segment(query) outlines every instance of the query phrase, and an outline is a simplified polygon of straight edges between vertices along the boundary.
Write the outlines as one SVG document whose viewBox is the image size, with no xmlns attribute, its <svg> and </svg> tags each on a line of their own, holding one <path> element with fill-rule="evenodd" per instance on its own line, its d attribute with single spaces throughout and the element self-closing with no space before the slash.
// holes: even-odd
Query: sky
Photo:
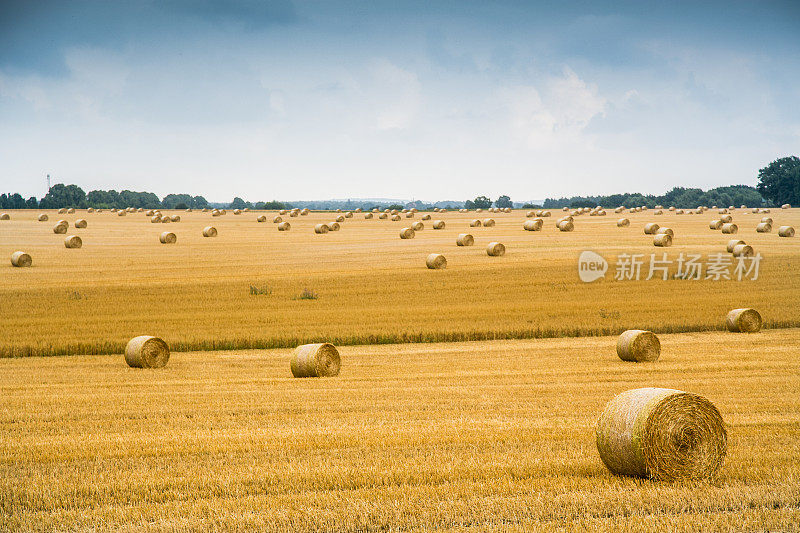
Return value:
<svg viewBox="0 0 800 533">
<path fill-rule="evenodd" d="M 264 200 L 371 198 L 454 200 L 505 194 L 518 201 L 565 196 L 636 192 L 660 194 L 675 186 L 708 188 L 733 184 L 756 184 L 757 170 L 777 158 L 800 152 L 800 2 L 689 2 L 431 1 L 311 2 L 236 0 L 182 0 L 109 2 L 105 0 L 0 0 L 0 190 L 40 197 L 46 193 L 45 174 L 52 174 L 53 183 L 76 183 L 84 189 L 124 189 L 202 195 L 211 201 Z"/>
</svg>

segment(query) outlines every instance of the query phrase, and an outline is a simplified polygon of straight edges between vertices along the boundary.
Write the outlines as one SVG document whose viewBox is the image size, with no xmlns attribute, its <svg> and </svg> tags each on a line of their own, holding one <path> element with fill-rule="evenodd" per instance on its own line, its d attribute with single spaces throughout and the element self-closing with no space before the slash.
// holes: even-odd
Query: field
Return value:
<svg viewBox="0 0 800 533">
<path fill-rule="evenodd" d="M 110 213 L 49 214 L 49 222 L 36 222 L 37 212 L 12 212 L 10 221 L 0 221 L 0 258 L 20 249 L 33 255 L 33 268 L 17 269 L 4 259 L 0 296 L 7 304 L 0 307 L 0 356 L 88 353 L 120 353 L 129 338 L 145 333 L 160 335 L 176 350 L 200 350 L 290 347 L 306 341 L 331 340 L 338 344 L 452 341 L 612 334 L 633 327 L 669 332 L 721 329 L 728 309 L 745 306 L 759 308 L 768 327 L 800 326 L 800 239 L 754 232 L 761 215 L 738 209 L 733 216 L 741 230 L 734 237 L 708 229 L 708 221 L 718 214 L 689 215 L 630 213 L 631 227 L 616 228 L 616 215 L 576 218 L 575 232 L 561 233 L 555 228 L 556 210 L 540 232 L 523 231 L 524 212 L 433 214 L 447 223 L 445 230 L 432 230 L 430 223 L 411 240 L 400 240 L 399 230 L 417 220 L 365 220 L 360 213 L 343 223 L 341 232 L 314 235 L 313 224 L 333 220 L 332 212 L 291 218 L 292 230 L 280 233 L 267 212 L 267 223 L 257 223 L 254 212 L 212 218 L 208 212 L 181 213 L 180 223 L 153 224 L 141 213 L 120 217 Z M 730 237 L 741 238 L 763 255 L 758 280 L 729 281 L 661 279 L 641 280 L 614 280 L 614 259 L 620 254 L 663 254 L 674 262 L 682 252 L 706 255 L 721 252 Z M 601 254 L 611 262 L 605 279 L 587 285 L 578 279 L 577 256 L 587 248 Z M 60 219 L 88 219 L 88 229 L 69 229 L 84 239 L 82 249 L 66 249 L 51 227 Z M 672 248 L 655 248 L 641 229 L 650 220 L 672 228 L 677 234 Z M 800 230 L 800 209 L 772 210 L 775 226 L 789 224 Z M 426 270 L 425 257 L 433 251 L 447 256 L 447 270 Z M 505 243 L 508 252 L 502 257 L 488 257 L 484 246 L 493 239 Z M 474 247 L 456 247 L 456 235 L 471 232 L 477 241 Z M 469 228 L 470 219 L 494 217 L 496 227 Z M 160 245 L 158 235 L 168 229 L 179 237 L 175 245 Z M 211 223 L 220 231 L 217 238 L 203 238 L 201 229 Z M 305 288 L 316 295 L 316 299 L 299 299 Z M 269 293 L 251 296 L 251 286 Z"/>
</svg>

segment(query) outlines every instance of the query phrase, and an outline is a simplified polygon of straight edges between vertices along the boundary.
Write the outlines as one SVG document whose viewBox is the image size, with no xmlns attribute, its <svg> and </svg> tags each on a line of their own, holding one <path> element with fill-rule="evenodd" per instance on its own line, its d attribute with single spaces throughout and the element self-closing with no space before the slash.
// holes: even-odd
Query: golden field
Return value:
<svg viewBox="0 0 800 533">
<path fill-rule="evenodd" d="M 737 209 L 732 216 L 741 229 L 734 237 L 707 228 L 717 212 L 688 215 L 642 213 L 575 218 L 575 232 L 561 234 L 554 225 L 563 212 L 554 210 L 539 233 L 522 230 L 526 212 L 432 214 L 446 221 L 445 230 L 433 230 L 429 220 L 413 240 L 400 240 L 399 230 L 422 217 L 398 221 L 366 219 L 359 213 L 342 223 L 341 232 L 314 235 L 313 224 L 334 220 L 334 213 L 316 213 L 298 218 L 283 217 L 293 225 L 289 232 L 278 232 L 269 211 L 266 223 L 256 223 L 257 212 L 211 217 L 210 213 L 182 213 L 180 223 L 152 224 L 142 212 L 120 217 L 110 213 L 78 213 L 64 216 L 49 210 L 49 222 L 36 222 L 39 211 L 9 211 L 12 220 L 0 221 L 0 298 L 0 356 L 50 355 L 84 353 L 121 353 L 128 338 L 142 334 L 159 335 L 176 350 L 202 350 L 288 347 L 308 341 L 327 340 L 340 344 L 453 341 L 613 334 L 632 327 L 668 332 L 721 329 L 728 309 L 745 306 L 759 308 L 768 327 L 800 326 L 800 238 L 778 238 L 777 233 L 757 234 L 754 228 L 763 215 Z M 722 253 L 730 237 L 742 238 L 764 256 L 758 281 L 613 280 L 614 258 L 620 253 L 663 254 L 674 260 L 681 253 Z M 597 251 L 612 263 L 605 280 L 585 284 L 577 278 L 577 256 L 586 249 Z M 676 234 L 672 248 L 655 248 L 641 229 L 650 220 L 672 228 Z M 82 249 L 66 249 L 51 227 L 61 218 L 70 221 L 70 233 L 83 237 Z M 771 209 L 775 228 L 786 223 L 800 230 L 800 209 Z M 33 255 L 33 268 L 12 268 L 8 258 L 17 249 Z M 432 252 L 446 255 L 447 270 L 426 270 L 425 257 Z M 484 248 L 489 241 L 502 241 L 508 250 L 504 257 L 488 257 Z M 456 236 L 464 231 L 475 235 L 475 247 L 456 247 Z M 471 218 L 495 218 L 495 228 L 469 228 Z M 177 233 L 177 245 L 161 245 L 157 238 L 163 230 Z M 203 238 L 202 228 L 212 224 L 220 231 L 217 238 Z M 616 228 L 618 215 L 631 219 L 630 228 Z M 78 217 L 89 221 L 86 230 L 71 227 Z M 297 298 L 307 288 L 318 296 L 311 301 Z M 268 288 L 269 295 L 251 295 L 249 287 Z"/>
<path fill-rule="evenodd" d="M 328 379 L 293 379 L 289 371 L 289 350 L 175 353 L 162 370 L 128 369 L 120 355 L 0 359 L 0 531 L 205 531 L 212 530 L 387 531 L 391 530 L 526 531 L 576 530 L 687 531 L 797 530 L 800 517 L 800 373 L 797 369 L 800 329 L 780 329 L 751 334 L 712 332 L 661 335 L 662 358 L 654 364 L 627 364 L 616 358 L 614 337 L 571 338 L 343 347 L 341 376 Z M 662 483 L 612 476 L 601 463 L 595 447 L 594 422 L 607 401 L 620 391 L 643 386 L 673 387 L 702 394 L 717 405 L 729 428 L 728 458 L 715 479 L 706 483 Z"/>
</svg>

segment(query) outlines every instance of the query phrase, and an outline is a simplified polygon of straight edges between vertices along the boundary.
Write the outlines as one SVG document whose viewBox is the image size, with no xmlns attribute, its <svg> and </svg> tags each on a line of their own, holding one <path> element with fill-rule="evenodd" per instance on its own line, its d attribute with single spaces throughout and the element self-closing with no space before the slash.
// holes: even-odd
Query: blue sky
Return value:
<svg viewBox="0 0 800 533">
<path fill-rule="evenodd" d="M 45 192 L 44 174 L 85 188 L 149 190 L 160 194 L 188 192 L 223 202 L 237 195 L 251 200 L 368 197 L 455 199 L 508 194 L 515 200 L 632 191 L 660 193 L 675 185 L 709 187 L 738 183 L 754 184 L 757 170 L 775 158 L 800 152 L 800 4 L 789 2 L 677 2 L 673 3 L 621 2 L 385 2 L 129 1 L 4 1 L 0 2 L 0 189 L 40 196 Z"/>
</svg>

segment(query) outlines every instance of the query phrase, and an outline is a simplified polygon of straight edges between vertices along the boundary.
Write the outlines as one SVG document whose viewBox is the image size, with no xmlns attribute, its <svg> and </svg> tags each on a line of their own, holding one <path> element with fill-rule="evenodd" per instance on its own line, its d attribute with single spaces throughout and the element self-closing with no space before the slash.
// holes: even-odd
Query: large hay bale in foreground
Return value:
<svg viewBox="0 0 800 533">
<path fill-rule="evenodd" d="M 778 228 L 778 235 L 781 237 L 792 237 L 795 235 L 795 231 L 793 227 L 791 226 L 782 226 Z"/>
<path fill-rule="evenodd" d="M 432 269 L 445 269 L 447 266 L 447 261 L 443 254 L 439 254 L 433 253 L 429 254 L 426 260 L 426 264 L 427 268 Z"/>
<path fill-rule="evenodd" d="M 43 222 L 43 221 L 47 221 L 49 220 L 49 216 L 46 214 L 40 214 L 38 217 L 38 221 Z"/>
<path fill-rule="evenodd" d="M 658 224 L 654 223 L 647 223 L 644 227 L 644 234 L 652 235 L 656 233 L 660 226 Z"/>
<path fill-rule="evenodd" d="M 485 227 L 491 227 L 495 226 L 495 220 L 491 218 L 487 218 L 482 221 L 482 225 Z"/>
<path fill-rule="evenodd" d="M 124 357 L 127 364 L 133 368 L 162 368 L 167 364 L 170 354 L 169 348 L 165 341 L 157 337 L 151 336 L 139 336 L 130 340 L 127 344 Z"/>
<path fill-rule="evenodd" d="M 177 239 L 176 235 L 174 233 L 170 232 L 163 232 L 159 237 L 159 241 L 163 244 L 172 244 L 176 243 Z"/>
<path fill-rule="evenodd" d="M 332 377 L 339 374 L 341 366 L 341 360 L 337 349 L 331 343 L 319 343 L 317 344 L 309 344 L 298 346 L 294 351 L 292 355 L 290 366 L 293 376 L 297 378 L 312 377 Z"/>
<path fill-rule="evenodd" d="M 732 253 L 734 257 L 752 257 L 754 254 L 754 250 L 750 245 L 744 244 L 739 244 L 733 247 Z"/>
<path fill-rule="evenodd" d="M 435 220 L 432 225 L 433 229 L 436 230 L 440 230 L 445 228 L 445 222 L 442 220 Z"/>
<path fill-rule="evenodd" d="M 746 243 L 742 240 L 738 239 L 731 239 L 733 240 L 729 240 L 726 246 L 726 251 L 729 253 L 733 253 L 735 246 Z"/>
<path fill-rule="evenodd" d="M 56 234 L 66 234 L 67 231 L 69 226 L 68 222 L 64 220 L 59 220 L 54 226 L 52 231 Z"/>
<path fill-rule="evenodd" d="M 772 227 L 771 223 L 761 222 L 756 227 L 756 231 L 759 233 L 770 233 L 772 229 Z"/>
<path fill-rule="evenodd" d="M 640 362 L 652 362 L 658 360 L 660 353 L 660 344 L 659 340 L 655 334 L 649 331 L 641 330 L 627 330 L 618 337 L 617 346 L 617 353 L 620 358 L 625 361 Z"/>
<path fill-rule="evenodd" d="M 72 235 L 66 237 L 64 242 L 66 248 L 73 249 L 77 249 L 82 247 L 82 239 L 78 236 Z"/>
<path fill-rule="evenodd" d="M 318 234 L 324 234 L 329 232 L 329 227 L 325 224 L 316 224 L 314 228 L 315 233 Z"/>
<path fill-rule="evenodd" d="M 474 243 L 474 237 L 470 234 L 459 234 L 457 237 L 457 246 L 472 246 Z"/>
<path fill-rule="evenodd" d="M 496 242 L 490 242 L 487 246 L 486 251 L 489 256 L 501 256 L 505 254 L 505 247 L 502 243 Z"/>
<path fill-rule="evenodd" d="M 288 231 L 292 228 L 289 222 L 282 222 L 278 224 L 277 229 L 280 231 Z"/>
<path fill-rule="evenodd" d="M 702 480 L 711 478 L 723 463 L 727 449 L 727 434 L 724 422 L 717 408 L 704 397 L 678 390 L 657 388 L 643 388 L 626 391 L 614 397 L 605 407 L 596 424 L 597 449 L 603 462 L 614 474 L 643 477 L 666 481 L 679 480 Z"/>
<path fill-rule="evenodd" d="M 627 218 L 621 218 L 617 220 L 617 227 L 628 227 L 630 224 L 630 220 Z"/>
<path fill-rule="evenodd" d="M 673 239 L 671 235 L 664 233 L 666 234 L 658 234 L 654 236 L 654 240 L 653 242 L 654 246 L 659 247 L 668 247 L 672 245 Z"/>
<path fill-rule="evenodd" d="M 738 227 L 736 224 L 730 223 L 724 223 L 721 228 L 721 232 L 724 234 L 736 234 L 738 231 Z"/>
<path fill-rule="evenodd" d="M 527 231 L 540 231 L 543 225 L 543 221 L 539 217 L 531 220 L 526 220 L 523 224 L 523 229 Z"/>
<path fill-rule="evenodd" d="M 11 264 L 15 267 L 30 267 L 32 264 L 32 259 L 30 255 L 22 251 L 17 251 L 11 254 Z"/>
<path fill-rule="evenodd" d="M 413 239 L 415 235 L 415 231 L 412 228 L 408 227 L 404 227 L 400 232 L 400 238 L 403 239 Z"/>
<path fill-rule="evenodd" d="M 203 229 L 203 236 L 206 237 L 216 237 L 218 233 L 216 228 L 212 226 L 208 226 Z"/>
<path fill-rule="evenodd" d="M 74 226 L 76 228 L 87 228 L 87 221 L 84 219 L 79 219 L 75 221 Z"/>
<path fill-rule="evenodd" d="M 761 315 L 755 309 L 749 308 L 738 308 L 730 311 L 726 317 L 725 324 L 728 331 L 733 332 L 754 333 L 760 331 L 763 323 Z"/>
</svg>

